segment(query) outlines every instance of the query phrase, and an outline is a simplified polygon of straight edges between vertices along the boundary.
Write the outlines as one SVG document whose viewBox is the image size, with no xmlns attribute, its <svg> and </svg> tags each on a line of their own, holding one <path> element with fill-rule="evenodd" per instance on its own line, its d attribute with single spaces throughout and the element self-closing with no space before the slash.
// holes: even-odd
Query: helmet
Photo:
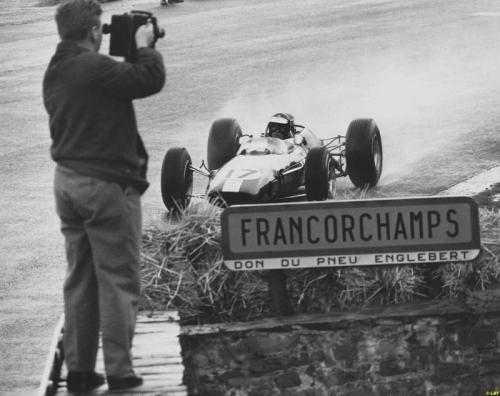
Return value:
<svg viewBox="0 0 500 396">
<path fill-rule="evenodd" d="M 293 137 L 295 129 L 294 122 L 294 117 L 287 113 L 277 113 L 271 117 L 266 130 L 265 136 L 278 138 L 281 139 L 285 139 Z"/>
</svg>

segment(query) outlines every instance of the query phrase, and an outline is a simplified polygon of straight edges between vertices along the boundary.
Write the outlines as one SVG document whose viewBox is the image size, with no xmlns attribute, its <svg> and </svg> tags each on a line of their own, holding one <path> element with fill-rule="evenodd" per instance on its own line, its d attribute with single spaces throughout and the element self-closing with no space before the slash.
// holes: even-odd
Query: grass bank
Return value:
<svg viewBox="0 0 500 396">
<path fill-rule="evenodd" d="M 143 291 L 141 309 L 178 309 L 183 323 L 210 323 L 232 321 L 248 321 L 268 316 L 271 304 L 265 271 L 247 271 L 237 272 L 226 269 L 222 262 L 220 226 L 219 218 L 220 209 L 201 203 L 191 207 L 179 221 L 148 228 L 143 234 L 142 270 Z M 318 313 L 369 305 L 403 303 L 446 298 L 464 298 L 468 292 L 498 287 L 500 283 L 500 212 L 494 208 L 480 208 L 480 215 L 482 250 L 479 257 L 472 262 L 423 265 L 405 265 L 378 267 L 293 269 L 286 272 L 289 297 L 296 313 Z"/>
</svg>

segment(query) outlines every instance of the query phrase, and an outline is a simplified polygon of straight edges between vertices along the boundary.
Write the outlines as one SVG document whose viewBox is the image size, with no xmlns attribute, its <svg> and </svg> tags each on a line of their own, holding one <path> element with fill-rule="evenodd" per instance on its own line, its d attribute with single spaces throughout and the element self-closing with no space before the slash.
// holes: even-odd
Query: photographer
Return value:
<svg viewBox="0 0 500 396">
<path fill-rule="evenodd" d="M 104 376 L 95 372 L 95 367 L 99 333 L 101 331 L 106 374 L 109 390 L 124 389 L 142 385 L 142 378 L 133 372 L 131 349 L 140 291 L 139 256 L 142 226 L 140 196 L 147 188 L 146 172 L 148 157 L 137 128 L 132 100 L 155 94 L 161 90 L 165 81 L 165 70 L 161 55 L 152 48 L 154 34 L 151 22 L 139 27 L 135 35 L 137 54 L 133 63 L 116 61 L 98 53 L 102 40 L 101 8 L 97 0 L 69 0 L 58 7 L 55 18 L 61 40 L 44 76 L 43 97 L 49 119 L 52 142 L 51 155 L 56 163 L 54 186 L 57 212 L 61 221 L 61 230 L 64 236 L 68 263 L 64 288 L 65 317 L 64 334 L 65 359 L 68 371 L 67 386 L 70 392 L 87 391 L 104 384 Z"/>
</svg>

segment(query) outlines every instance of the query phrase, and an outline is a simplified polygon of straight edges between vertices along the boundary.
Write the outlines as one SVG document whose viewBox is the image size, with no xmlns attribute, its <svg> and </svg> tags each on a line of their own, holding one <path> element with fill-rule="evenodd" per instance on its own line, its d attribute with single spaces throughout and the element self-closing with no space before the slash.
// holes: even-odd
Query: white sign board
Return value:
<svg viewBox="0 0 500 396">
<path fill-rule="evenodd" d="M 476 203 L 469 197 L 434 197 L 427 198 L 308 202 L 277 204 L 235 206 L 225 209 L 221 217 L 223 255 L 226 266 L 234 270 L 254 270 L 314 267 L 337 267 L 447 262 L 452 261 L 468 261 L 477 257 L 480 250 L 478 211 Z"/>
</svg>

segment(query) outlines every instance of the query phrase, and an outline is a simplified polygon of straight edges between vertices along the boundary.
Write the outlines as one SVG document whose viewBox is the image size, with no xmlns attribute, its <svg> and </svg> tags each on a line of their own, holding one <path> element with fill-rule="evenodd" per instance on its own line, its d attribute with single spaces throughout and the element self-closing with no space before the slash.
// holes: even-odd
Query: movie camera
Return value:
<svg viewBox="0 0 500 396">
<path fill-rule="evenodd" d="M 164 29 L 158 27 L 157 20 L 151 12 L 143 11 L 131 11 L 130 13 L 126 13 L 119 15 L 112 15 L 110 24 L 103 24 L 103 34 L 110 34 L 110 43 L 109 54 L 115 56 L 122 56 L 130 60 L 135 58 L 137 50 L 135 39 L 135 33 L 139 27 L 146 24 L 150 21 L 153 25 L 154 39 L 151 47 L 153 48 L 158 38 L 164 37 L 165 33 Z"/>
</svg>

